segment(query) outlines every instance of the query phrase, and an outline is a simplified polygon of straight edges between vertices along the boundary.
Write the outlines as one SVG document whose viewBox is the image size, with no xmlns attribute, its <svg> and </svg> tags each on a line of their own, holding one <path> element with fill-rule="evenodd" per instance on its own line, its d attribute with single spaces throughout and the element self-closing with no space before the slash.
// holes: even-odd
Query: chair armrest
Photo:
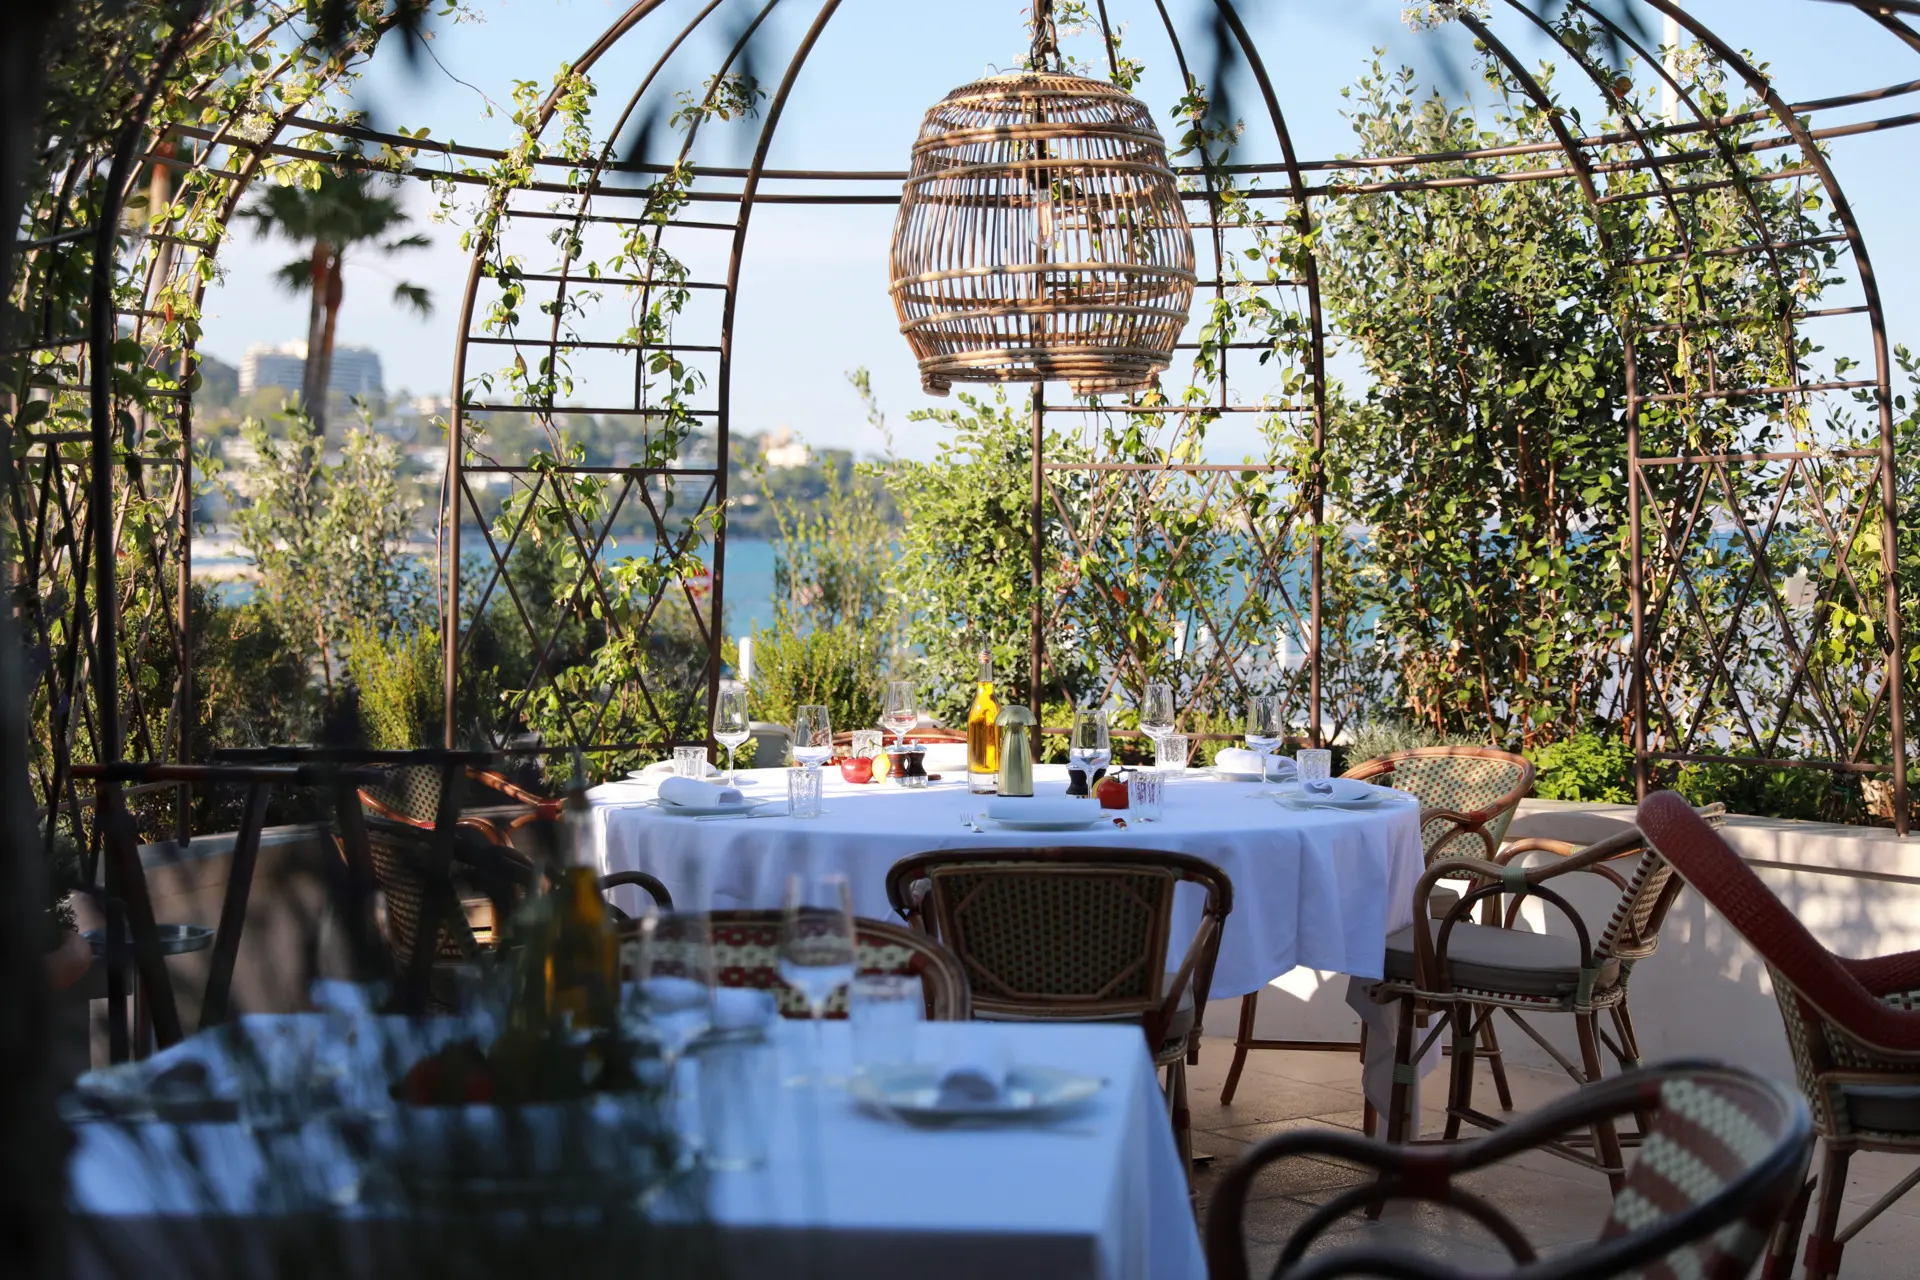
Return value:
<svg viewBox="0 0 1920 1280">
<path fill-rule="evenodd" d="M 1534 897 L 1557 909 L 1572 927 L 1578 946 L 1582 973 L 1595 971 L 1591 935 L 1583 918 L 1564 898 L 1539 882 L 1581 868 L 1573 865 L 1575 860 L 1539 868 L 1518 867 L 1475 858 L 1441 858 L 1430 865 L 1416 885 L 1414 907 L 1415 985 L 1422 991 L 1441 993 L 1453 990 L 1446 972 L 1447 946 L 1454 928 L 1462 921 L 1470 922 L 1473 907 L 1505 895 L 1513 897 L 1516 908 L 1521 898 Z M 1437 939 L 1432 931 L 1428 904 L 1432 889 L 1440 879 L 1476 878 L 1490 882 L 1467 893 L 1441 918 Z"/>
<path fill-rule="evenodd" d="M 562 804 L 560 800 L 535 794 L 517 785 L 497 771 L 473 767 L 466 770 L 469 778 L 505 795 L 514 800 L 542 810 L 550 810 L 557 815 Z"/>
<path fill-rule="evenodd" d="M 1486 830 L 1484 823 L 1491 814 L 1472 814 L 1449 810 L 1423 807 L 1420 814 L 1420 825 L 1423 831 L 1430 822 L 1438 820 L 1451 821 L 1455 828 L 1433 846 L 1438 849 L 1462 834 L 1477 835 L 1486 848 L 1488 859 L 1496 855 L 1496 844 L 1490 832 Z"/>
<path fill-rule="evenodd" d="M 647 873 L 635 870 L 610 873 L 599 878 L 599 886 L 602 892 L 618 887 L 631 885 L 644 889 L 661 911 L 673 911 L 674 905 L 670 893 L 659 879 Z"/>
</svg>

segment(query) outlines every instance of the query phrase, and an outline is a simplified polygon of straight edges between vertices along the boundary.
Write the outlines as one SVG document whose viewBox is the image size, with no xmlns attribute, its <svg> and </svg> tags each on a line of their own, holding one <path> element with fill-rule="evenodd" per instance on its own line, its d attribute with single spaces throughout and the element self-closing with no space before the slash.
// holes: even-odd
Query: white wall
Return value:
<svg viewBox="0 0 1920 1280">
<path fill-rule="evenodd" d="M 1704 1056 L 1735 1062 L 1792 1083 L 1791 1061 L 1768 977 L 1758 955 L 1690 889 L 1681 896 L 1663 930 L 1659 953 L 1636 967 L 1630 986 L 1631 1006 L 1646 1061 Z M 1735 817 L 1723 828 L 1726 837 L 1823 944 L 1845 956 L 1866 957 L 1920 949 L 1920 836 L 1901 838 L 1886 830 Z M 1345 977 L 1296 970 L 1263 991 L 1257 1030 L 1262 1037 L 1351 1039 L 1358 1035 L 1358 1021 L 1344 1005 Z M 1511 833 L 1588 842 L 1632 820 L 1631 807 L 1528 801 Z M 1597 933 L 1618 893 L 1596 877 L 1575 876 L 1590 883 L 1567 895 Z M 1504 1018 L 1501 1044 L 1515 1061 L 1550 1068 L 1551 1060 Z M 1206 1027 L 1213 1035 L 1230 1038 L 1237 1023 L 1239 1001 L 1215 1001 L 1207 1008 Z M 1570 1018 L 1546 1016 L 1534 1020 L 1566 1053 L 1574 1051 Z M 1569 932 L 1556 913 L 1533 904 L 1522 927 L 1554 933 Z"/>
</svg>

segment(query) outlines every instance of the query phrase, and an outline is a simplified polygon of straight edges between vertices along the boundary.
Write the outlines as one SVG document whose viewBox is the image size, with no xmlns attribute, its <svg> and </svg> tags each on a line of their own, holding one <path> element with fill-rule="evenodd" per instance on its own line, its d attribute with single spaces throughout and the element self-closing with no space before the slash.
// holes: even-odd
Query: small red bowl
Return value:
<svg viewBox="0 0 1920 1280">
<path fill-rule="evenodd" d="M 849 783 L 864 784 L 873 782 L 873 760 L 869 757 L 845 757 L 836 761 L 843 777 Z"/>
</svg>

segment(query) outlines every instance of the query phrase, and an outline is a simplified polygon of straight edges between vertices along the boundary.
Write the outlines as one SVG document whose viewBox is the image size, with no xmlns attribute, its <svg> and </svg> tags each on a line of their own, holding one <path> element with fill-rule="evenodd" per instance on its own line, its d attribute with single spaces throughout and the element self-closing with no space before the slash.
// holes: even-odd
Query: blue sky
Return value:
<svg viewBox="0 0 1920 1280">
<path fill-rule="evenodd" d="M 785 422 L 816 443 L 872 452 L 881 446 L 842 377 L 847 369 L 868 365 L 902 453 L 927 457 L 934 441 L 907 429 L 906 411 L 926 404 L 886 293 L 886 256 L 892 209 L 770 207 L 756 211 L 741 292 L 734 393 L 736 430 L 760 431 Z M 1023 47 L 1023 0 L 846 0 L 804 71 L 770 159 L 775 166 L 903 169 L 922 111 L 951 87 L 1016 61 Z M 408 69 L 397 44 L 379 53 L 355 100 L 383 125 L 428 126 L 436 138 L 497 147 L 512 136 L 504 112 L 488 117 L 486 99 L 508 102 L 513 79 L 547 80 L 626 7 L 601 0 L 467 0 L 482 21 L 439 26 L 431 45 L 437 58 Z M 1401 0 L 1242 0 L 1241 6 L 1263 49 L 1301 154 L 1322 158 L 1352 147 L 1338 96 L 1383 44 L 1390 64 L 1405 62 L 1438 79 L 1437 43 L 1457 36 L 1412 33 L 1400 22 Z M 1728 40 L 1770 64 L 1783 95 L 1802 101 L 1920 77 L 1920 58 L 1850 9 L 1811 0 L 1697 0 L 1690 8 Z M 442 396 L 449 391 L 458 303 L 468 264 L 446 228 L 426 226 L 435 247 L 400 259 L 350 264 L 340 340 L 381 350 L 389 387 Z M 1833 143 L 1833 162 L 1862 222 L 1881 281 L 1894 340 L 1920 344 L 1920 252 L 1911 233 L 1920 130 L 1907 129 Z M 304 333 L 305 303 L 277 292 L 266 274 L 295 254 L 242 228 L 222 258 L 228 275 L 209 295 L 204 348 L 231 362 L 253 342 L 295 339 Z M 1108 0 L 1115 21 L 1125 21 L 1150 72 L 1139 93 L 1162 120 L 1175 98 L 1172 59 L 1149 0 Z M 597 79 L 619 98 L 652 57 L 650 40 L 630 38 L 602 63 Z M 770 46 L 789 49 L 818 6 L 803 0 L 784 0 L 769 20 Z M 398 277 L 429 284 L 439 306 L 424 322 L 391 306 L 387 294 Z M 1545 46 L 1511 17 L 1494 25 L 1524 57 L 1541 57 Z M 1204 0 L 1171 0 L 1169 7 L 1187 35 Z M 1919 96 L 1896 99 L 1871 114 L 1888 115 L 1920 108 Z M 1272 145 L 1250 129 L 1249 158 L 1272 158 Z M 431 200 L 417 187 L 409 197 L 424 218 Z"/>
</svg>

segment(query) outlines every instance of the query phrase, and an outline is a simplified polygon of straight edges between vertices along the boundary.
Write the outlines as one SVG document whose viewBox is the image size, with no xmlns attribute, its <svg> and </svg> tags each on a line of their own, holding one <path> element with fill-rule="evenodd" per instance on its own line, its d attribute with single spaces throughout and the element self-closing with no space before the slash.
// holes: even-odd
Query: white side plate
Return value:
<svg viewBox="0 0 1920 1280">
<path fill-rule="evenodd" d="M 866 1067 L 855 1073 L 848 1085 L 849 1094 L 857 1101 L 892 1113 L 911 1122 L 936 1124 L 970 1120 L 990 1120 L 1006 1122 L 1044 1118 L 1093 1098 L 1107 1083 L 1098 1077 L 1048 1067 L 1016 1066 L 1008 1071 L 1005 1091 L 997 1102 L 971 1105 L 942 1105 L 939 1083 L 943 1068 L 932 1063 Z"/>
</svg>

